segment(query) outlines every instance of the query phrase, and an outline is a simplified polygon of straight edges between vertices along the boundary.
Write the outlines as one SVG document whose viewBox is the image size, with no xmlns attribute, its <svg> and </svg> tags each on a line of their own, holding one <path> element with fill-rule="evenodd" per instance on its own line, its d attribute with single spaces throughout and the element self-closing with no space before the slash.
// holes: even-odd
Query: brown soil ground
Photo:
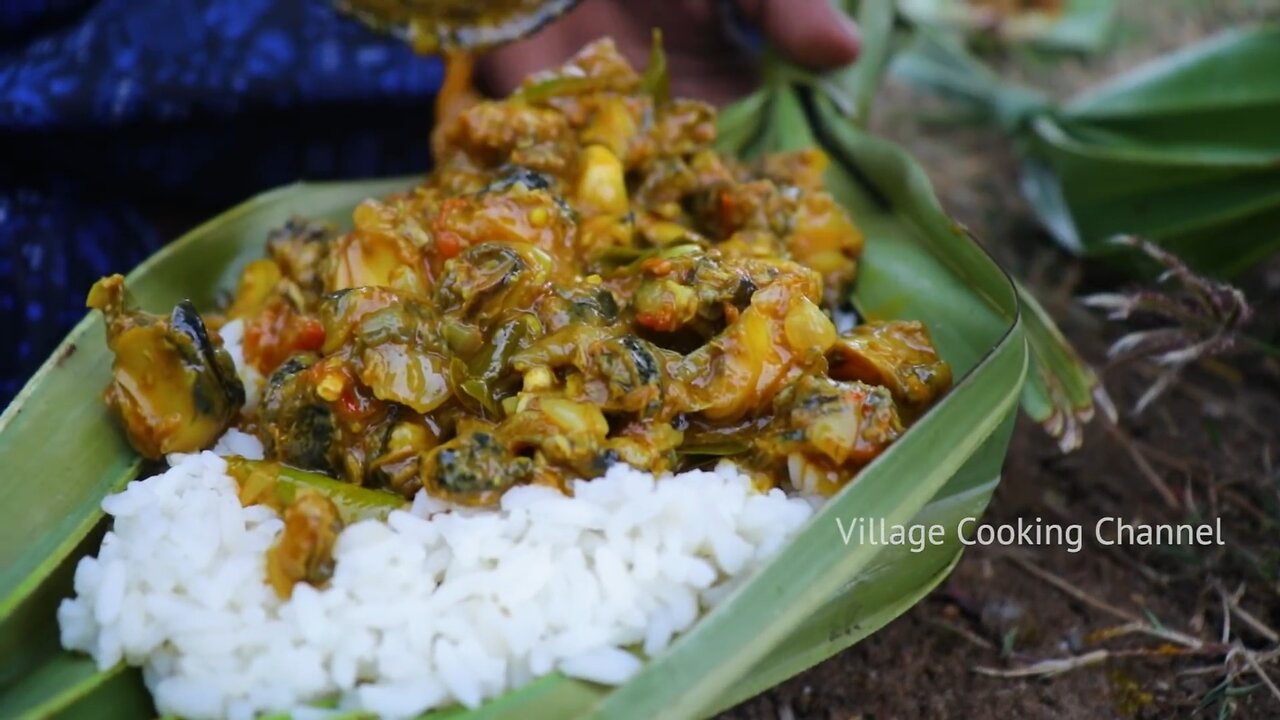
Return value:
<svg viewBox="0 0 1280 720">
<path fill-rule="evenodd" d="M 1221 519 L 1227 544 L 1219 548 L 1107 548 L 1091 544 L 1075 555 L 1062 548 L 972 548 L 942 588 L 875 636 L 724 714 L 725 718 L 759 719 L 1036 718 L 1280 718 L 1280 701 L 1236 654 L 1170 655 L 1160 639 L 1131 636 L 1101 640 L 1096 633 L 1123 624 L 1122 614 L 1154 618 L 1163 626 L 1208 642 L 1220 641 L 1224 631 L 1223 595 L 1243 590 L 1238 605 L 1257 620 L 1257 628 L 1235 614 L 1226 633 L 1251 649 L 1276 648 L 1280 609 L 1280 362 L 1239 355 L 1196 368 L 1138 417 L 1127 411 L 1154 377 L 1150 367 L 1104 367 L 1104 383 L 1123 413 L 1116 433 L 1095 420 L 1082 450 L 1063 457 L 1038 427 L 1024 419 L 1018 426 L 988 521 L 996 524 L 1024 518 L 1091 526 L 1102 515 L 1156 523 Z M 1034 222 L 1016 190 L 1016 161 L 1007 142 L 994 130 L 926 122 L 931 103 L 891 83 L 881 100 L 874 128 L 906 146 L 928 169 L 945 207 L 983 239 L 1008 269 L 1026 279 L 1086 358 L 1103 367 L 1106 345 L 1124 332 L 1079 305 L 1078 295 L 1124 284 L 1056 250 Z M 1280 0 L 1252 1 L 1126 0 L 1121 3 L 1116 50 L 1097 58 L 1048 60 L 1022 51 L 993 59 L 1002 72 L 1063 96 L 1145 59 L 1235 23 L 1280 14 Z M 1258 312 L 1251 333 L 1275 341 L 1280 323 L 1280 260 L 1239 280 Z M 1100 648 L 1129 653 L 1049 677 L 1005 678 L 980 675 L 975 667 L 1012 669 L 1049 659 L 1077 657 Z M 1155 487 L 1167 486 L 1178 503 L 1172 507 Z M 1272 679 L 1280 678 L 1280 662 L 1265 667 Z"/>
</svg>

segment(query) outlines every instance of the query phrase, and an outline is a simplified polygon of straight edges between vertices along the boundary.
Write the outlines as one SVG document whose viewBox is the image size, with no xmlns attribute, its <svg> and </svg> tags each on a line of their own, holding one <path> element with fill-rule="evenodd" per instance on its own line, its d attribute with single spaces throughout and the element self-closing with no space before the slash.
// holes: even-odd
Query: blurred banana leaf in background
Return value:
<svg viewBox="0 0 1280 720">
<path fill-rule="evenodd" d="M 976 38 L 989 38 L 1004 44 L 1025 44 L 1043 50 L 1091 53 L 1102 49 L 1109 39 L 1115 20 L 1116 0 L 898 0 L 899 13 L 915 25 L 957 31 Z"/>
<path fill-rule="evenodd" d="M 845 11 L 856 17 L 862 29 L 864 47 L 857 63 L 841 71 L 817 77 L 772 56 L 766 58 L 764 87 L 721 115 L 718 149 L 749 159 L 767 152 L 820 146 L 832 159 L 828 173 L 841 174 L 856 183 L 865 184 L 866 171 L 859 166 L 849 145 L 865 141 L 870 109 L 901 34 L 895 32 L 895 10 L 893 0 L 866 0 L 844 3 Z M 1045 428 L 1065 453 L 1078 448 L 1083 441 L 1083 428 L 1094 416 L 1095 403 L 1110 416 L 1115 412 L 1093 369 L 1082 360 L 1049 315 L 1025 287 L 1015 282 L 1032 362 L 1022 394 L 1023 411 Z M 955 233 L 968 232 L 955 224 Z"/>
<path fill-rule="evenodd" d="M 1139 235 L 1169 249 L 1198 271 L 1221 277 L 1233 276 L 1280 250 L 1280 24 L 1236 28 L 1137 67 L 1062 104 L 1054 103 L 1035 91 L 1006 84 L 988 67 L 967 52 L 958 39 L 922 29 L 893 63 L 892 73 L 912 84 L 958 101 L 1010 134 L 1022 159 L 1022 190 L 1044 227 L 1065 249 L 1079 256 L 1103 258 L 1134 274 L 1149 274 L 1156 269 L 1142 255 L 1109 240 L 1120 235 Z"/>
</svg>

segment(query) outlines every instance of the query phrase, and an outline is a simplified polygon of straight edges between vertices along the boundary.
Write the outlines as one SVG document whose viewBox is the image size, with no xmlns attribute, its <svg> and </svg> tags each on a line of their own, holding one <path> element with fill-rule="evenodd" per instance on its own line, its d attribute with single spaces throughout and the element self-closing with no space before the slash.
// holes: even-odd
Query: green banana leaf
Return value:
<svg viewBox="0 0 1280 720">
<path fill-rule="evenodd" d="M 623 687 L 607 688 L 553 674 L 469 712 L 450 708 L 427 715 L 432 718 L 701 717 L 751 696 L 860 640 L 912 606 L 946 576 L 963 549 L 956 529 L 962 519 L 981 514 L 996 486 L 1028 364 L 1028 346 L 1016 288 L 990 257 L 942 212 L 923 172 L 902 150 L 859 131 L 822 89 L 784 79 L 723 115 L 724 139 L 737 152 L 756 152 L 816 142 L 834 158 L 828 178 L 833 193 L 856 218 L 868 241 L 854 300 L 869 317 L 922 319 L 955 372 L 956 386 L 894 445 L 827 504 L 775 558 Z M 121 666 L 99 671 L 90 659 L 60 650 L 54 613 L 59 599 L 68 595 L 75 560 L 94 551 L 105 526 L 100 501 L 138 475 L 140 466 L 100 401 L 110 361 L 100 320 L 88 316 L 73 331 L 0 418 L 0 460 L 8 479 L 0 487 L 0 650 L 6 660 L 0 679 L 0 717 L 43 717 L 146 716 L 151 710 L 137 670 Z M 297 214 L 346 225 L 356 202 L 407 186 L 412 178 L 383 181 L 294 185 L 260 196 L 193 230 L 129 273 L 129 285 L 143 307 L 165 307 L 184 297 L 209 308 L 246 262 L 260 255 L 267 231 Z M 946 526 L 947 541 L 919 552 L 842 540 L 838 523 L 855 517 Z M 766 116 L 783 130 L 756 126 Z"/>
<path fill-rule="evenodd" d="M 1025 44 L 1044 50 L 1092 53 L 1102 49 L 1109 39 L 1115 22 L 1116 0 L 1063 0 L 1063 8 L 1057 13 L 1024 11 L 995 22 L 978 4 L 960 0 L 897 0 L 901 14 L 915 24 L 962 32 L 968 35 L 992 36 L 999 41 L 1011 44 Z"/>
<path fill-rule="evenodd" d="M 1059 106 L 1034 91 L 1007 84 L 964 50 L 956 40 L 925 32 L 894 63 L 892 71 L 915 85 L 944 94 L 998 124 L 1012 136 L 1023 159 L 1022 185 L 1024 193 L 1046 229 L 1064 248 L 1080 256 L 1102 258 L 1139 275 L 1154 269 L 1134 253 L 1109 242 L 1116 235 L 1140 235 L 1170 249 L 1200 272 L 1227 277 L 1248 269 L 1280 249 L 1280 112 L 1280 24 L 1233 29 L 1134 69 Z"/>
<path fill-rule="evenodd" d="M 594 713 L 612 717 L 650 717 L 661 709 L 675 716 L 697 716 L 759 691 L 858 640 L 908 608 L 940 580 L 959 554 L 953 531 L 961 518 L 979 514 L 996 485 L 1026 364 L 1026 349 L 1012 285 L 985 253 L 956 230 L 940 212 L 922 173 L 898 149 L 864 136 L 852 151 L 873 183 L 868 186 L 833 169 L 832 187 L 861 221 L 870 239 L 857 299 L 872 317 L 918 317 L 929 323 L 942 353 L 954 364 L 959 382 L 946 398 L 836 499 L 766 568 L 645 669 L 631 684 L 613 691 L 558 676 L 542 680 L 485 706 L 477 717 L 567 717 Z M 54 616 L 57 600 L 69 593 L 69 570 L 77 556 L 94 550 L 101 528 L 100 500 L 136 475 L 137 464 L 99 400 L 110 362 L 99 320 L 90 317 L 78 326 L 0 420 L 0 455 L 11 479 L 0 488 L 0 600 L 0 641 L 6 660 L 0 716 L 92 715 L 96 707 L 146 707 L 136 671 L 120 667 L 98 673 L 91 660 L 59 651 Z M 296 213 L 340 222 L 360 199 L 407 185 L 401 181 L 293 186 L 255 199 L 178 240 L 129 275 L 140 303 L 158 308 L 187 295 L 207 306 L 246 261 L 259 254 L 266 231 Z M 883 554 L 878 546 L 842 545 L 835 517 L 939 522 L 952 529 L 950 542 L 921 554 Z"/>
</svg>

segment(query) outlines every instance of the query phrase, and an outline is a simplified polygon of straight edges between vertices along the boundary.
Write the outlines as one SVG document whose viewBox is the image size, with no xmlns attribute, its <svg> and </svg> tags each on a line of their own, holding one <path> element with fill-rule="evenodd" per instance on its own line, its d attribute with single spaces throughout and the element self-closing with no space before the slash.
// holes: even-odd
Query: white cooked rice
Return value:
<svg viewBox="0 0 1280 720">
<path fill-rule="evenodd" d="M 788 497 L 777 489 L 763 495 L 731 464 L 660 479 L 621 464 L 601 479 L 575 483 L 573 498 L 543 487 L 510 489 L 495 510 L 452 509 L 420 492 L 409 509 L 349 526 L 338 536 L 335 576 L 324 590 L 299 583 L 289 601 L 280 601 L 265 581 L 265 553 L 283 527 L 276 512 L 261 506 L 242 508 L 222 456 L 263 457 L 258 438 L 231 428 L 208 453 L 169 456 L 169 471 L 134 483 L 102 504 L 115 521 L 96 558 L 84 558 L 76 569 L 74 598 L 63 601 L 58 612 L 63 647 L 89 652 L 104 670 L 122 660 L 142 667 L 159 712 L 193 718 L 249 718 L 265 711 L 293 711 L 299 716 L 317 714 L 308 704 L 337 697 L 339 709 L 361 709 L 386 718 L 411 717 L 431 708 L 458 703 L 470 707 L 553 671 L 605 684 L 622 684 L 639 669 L 643 657 L 658 653 L 778 549 L 811 515 L 814 501 Z M 243 324 L 237 319 L 219 331 L 245 385 L 247 410 L 257 406 L 264 378 L 243 360 Z"/>
<path fill-rule="evenodd" d="M 395 718 L 454 703 L 471 707 L 553 671 L 605 684 L 621 684 L 637 671 L 644 657 L 659 652 L 794 534 L 813 512 L 810 502 L 775 490 L 762 495 L 731 464 L 660 479 L 619 464 L 600 479 L 575 483 L 573 498 L 543 487 L 515 487 L 491 510 L 448 509 L 421 492 L 408 510 L 393 512 L 386 521 L 363 521 L 347 527 L 338 538 L 335 576 L 324 590 L 299 583 L 288 601 L 281 602 L 264 580 L 266 551 L 283 526 L 277 514 L 264 506 L 242 507 L 222 457 L 206 453 L 170 456 L 171 468 L 104 500 L 103 509 L 115 518 L 97 557 L 82 559 L 75 574 L 75 597 L 62 602 L 58 613 L 63 646 L 91 653 L 102 669 L 122 660 L 141 666 L 160 713 L 195 718 L 250 718 L 263 711 L 290 710 L 336 696 L 339 707 Z M 219 441 L 216 451 L 261 457 L 261 447 L 253 436 L 232 430 Z"/>
<path fill-rule="evenodd" d="M 245 328 L 242 320 L 237 319 L 228 322 L 221 327 L 218 333 L 223 342 L 223 346 L 231 357 L 244 386 L 245 394 L 244 410 L 250 411 L 255 410 L 258 404 L 265 379 L 255 367 L 245 362 L 243 348 L 243 343 Z"/>
</svg>

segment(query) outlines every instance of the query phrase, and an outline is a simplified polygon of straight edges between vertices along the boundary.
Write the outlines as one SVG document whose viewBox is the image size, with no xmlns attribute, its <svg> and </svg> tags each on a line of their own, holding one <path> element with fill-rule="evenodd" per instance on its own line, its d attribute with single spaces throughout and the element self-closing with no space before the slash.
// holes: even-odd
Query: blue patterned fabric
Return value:
<svg viewBox="0 0 1280 720">
<path fill-rule="evenodd" d="M 441 81 L 442 65 L 341 16 L 322 0 L 0 0 L 0 331 L 13 351 L 0 354 L 0 404 L 2 408 L 83 312 L 83 299 L 92 281 L 102 274 L 127 271 L 163 242 L 198 221 L 264 189 L 301 179 L 343 178 L 421 172 L 428 166 L 431 100 Z"/>
</svg>

